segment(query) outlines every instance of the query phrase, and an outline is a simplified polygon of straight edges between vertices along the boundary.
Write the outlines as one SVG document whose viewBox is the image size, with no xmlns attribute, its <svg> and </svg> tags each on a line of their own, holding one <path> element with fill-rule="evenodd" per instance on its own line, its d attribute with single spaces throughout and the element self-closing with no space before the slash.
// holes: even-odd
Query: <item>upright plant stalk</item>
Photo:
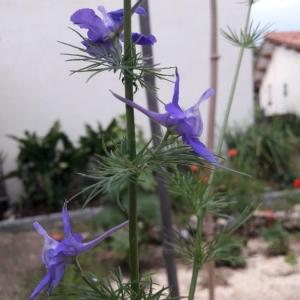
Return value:
<svg viewBox="0 0 300 300">
<path fill-rule="evenodd" d="M 137 184 L 135 180 L 130 180 L 128 185 L 129 201 L 129 254 L 130 276 L 132 284 L 132 289 L 136 295 L 134 299 L 138 299 L 139 295 L 139 267 L 138 252 L 137 229 Z M 132 51 L 131 24 L 131 0 L 124 0 L 124 62 L 125 66 L 132 67 Z M 129 159 L 131 160 L 135 159 L 136 155 L 135 123 L 134 118 L 134 112 L 133 108 L 127 105 L 126 108 L 126 121 L 127 129 L 128 151 Z M 133 78 L 130 72 L 125 72 L 124 76 L 125 82 L 125 98 L 133 101 Z"/>
<path fill-rule="evenodd" d="M 204 209 L 201 209 L 201 210 L 198 217 L 197 215 L 197 229 L 195 243 L 195 255 L 193 263 L 192 276 L 189 291 L 188 300 L 194 300 L 195 298 L 195 293 L 197 282 L 198 274 L 201 267 L 202 258 L 201 257 L 201 253 L 202 229 L 205 213 Z"/>
<path fill-rule="evenodd" d="M 219 139 L 216 150 L 216 155 L 220 155 L 225 135 L 225 133 L 228 123 L 229 116 L 232 104 L 237 83 L 238 78 L 243 57 L 244 52 L 246 45 L 242 43 L 239 53 L 233 80 L 229 95 L 228 101 L 223 122 Z M 204 193 L 202 201 L 207 202 L 210 192 L 215 172 L 213 171 L 209 173 L 209 178 L 207 184 L 208 186 Z M 250 0 L 245 24 L 244 28 L 244 32 L 247 33 L 249 26 L 250 16 L 253 0 Z M 189 300 L 194 299 L 196 280 L 191 282 L 189 296 Z M 199 268 L 200 267 L 194 266 L 199 263 L 195 259 L 194 263 L 193 268 L 192 278 L 196 278 L 198 274 Z M 202 226 L 198 223 L 197 231 L 202 230 Z M 200 217 L 198 216 L 198 222 Z M 197 274 L 193 273 L 197 272 Z"/>
</svg>

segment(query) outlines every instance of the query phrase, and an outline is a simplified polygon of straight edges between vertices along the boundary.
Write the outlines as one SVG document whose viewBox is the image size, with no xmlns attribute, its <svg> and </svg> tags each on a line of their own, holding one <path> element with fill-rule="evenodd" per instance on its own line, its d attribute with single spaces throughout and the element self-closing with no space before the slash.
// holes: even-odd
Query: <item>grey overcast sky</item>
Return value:
<svg viewBox="0 0 300 300">
<path fill-rule="evenodd" d="M 254 24 L 260 22 L 262 26 L 268 23 L 273 24 L 269 30 L 284 31 L 300 31 L 300 0 L 259 0 L 252 6 L 252 12 L 251 16 Z"/>
</svg>

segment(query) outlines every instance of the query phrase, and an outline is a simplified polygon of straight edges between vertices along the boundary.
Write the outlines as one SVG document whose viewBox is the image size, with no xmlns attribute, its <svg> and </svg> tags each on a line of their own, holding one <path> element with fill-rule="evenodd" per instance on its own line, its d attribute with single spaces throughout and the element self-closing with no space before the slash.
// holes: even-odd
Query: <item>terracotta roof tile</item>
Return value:
<svg viewBox="0 0 300 300">
<path fill-rule="evenodd" d="M 300 49 L 300 31 L 296 31 L 298 32 L 274 32 L 270 33 L 265 36 L 265 41 L 269 41 L 277 44 L 281 44 L 287 46 L 291 48 Z"/>
</svg>

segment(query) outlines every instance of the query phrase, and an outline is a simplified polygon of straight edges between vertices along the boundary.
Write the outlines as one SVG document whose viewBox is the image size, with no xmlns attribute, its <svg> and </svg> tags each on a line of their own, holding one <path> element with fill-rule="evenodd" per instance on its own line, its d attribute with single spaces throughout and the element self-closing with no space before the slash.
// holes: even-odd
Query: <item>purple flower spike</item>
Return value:
<svg viewBox="0 0 300 300">
<path fill-rule="evenodd" d="M 113 51 L 118 47 L 113 41 L 120 36 L 121 42 L 123 37 L 122 30 L 123 23 L 124 19 L 124 13 L 123 8 L 115 11 L 107 12 L 103 6 L 99 6 L 98 9 L 102 13 L 102 18 L 96 15 L 95 11 L 91 9 L 87 8 L 81 9 L 77 11 L 72 15 L 70 19 L 73 23 L 81 28 L 88 29 L 87 35 L 89 40 L 83 42 L 83 45 L 87 47 L 87 50 L 90 55 L 94 57 L 104 57 L 104 50 L 99 51 L 91 50 L 93 48 L 99 48 L 99 44 Z M 152 45 L 156 42 L 156 38 L 152 35 L 147 36 L 137 33 L 132 33 L 132 39 L 135 44 L 144 45 Z M 142 7 L 138 7 L 135 11 L 135 13 L 145 16 L 147 16 L 145 11 Z M 122 48 L 120 42 L 119 44 L 120 52 Z"/>
<path fill-rule="evenodd" d="M 173 97 L 171 103 L 165 105 L 166 113 L 161 114 L 150 111 L 142 107 L 134 102 L 120 96 L 112 92 L 115 97 L 130 106 L 140 111 L 157 123 L 168 128 L 171 133 L 182 135 L 183 143 L 190 145 L 197 154 L 209 162 L 213 164 L 219 165 L 219 163 L 211 152 L 206 148 L 204 144 L 199 141 L 199 137 L 202 135 L 203 129 L 203 124 L 199 108 L 200 104 L 211 97 L 215 92 L 211 89 L 206 90 L 195 105 L 184 111 L 179 107 L 179 75 L 176 68 L 176 78 Z"/>
<path fill-rule="evenodd" d="M 67 266 L 73 262 L 76 257 L 97 245 L 101 241 L 116 231 L 122 228 L 128 224 L 128 221 L 125 222 L 111 229 L 97 238 L 87 243 L 82 243 L 83 237 L 80 233 L 72 233 L 69 216 L 67 209 L 67 200 L 63 207 L 63 212 L 62 210 L 64 229 L 66 238 L 60 242 L 55 240 L 49 236 L 41 225 L 37 222 L 33 223 L 34 228 L 42 235 L 44 236 L 44 247 L 42 255 L 42 260 L 45 266 L 48 271 L 33 292 L 29 299 L 32 300 L 40 293 L 43 288 L 47 285 L 46 291 L 48 295 L 56 288 L 63 277 Z"/>
</svg>

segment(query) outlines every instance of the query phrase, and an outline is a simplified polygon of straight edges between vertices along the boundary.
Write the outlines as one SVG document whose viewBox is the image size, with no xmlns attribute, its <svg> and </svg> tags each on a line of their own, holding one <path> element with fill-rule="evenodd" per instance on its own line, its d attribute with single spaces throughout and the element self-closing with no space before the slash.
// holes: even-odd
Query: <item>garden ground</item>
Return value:
<svg viewBox="0 0 300 300">
<path fill-rule="evenodd" d="M 259 238 L 249 240 L 246 253 L 247 259 L 247 267 L 244 269 L 217 268 L 215 272 L 217 285 L 215 292 L 217 300 L 300 300 L 300 241 L 293 241 L 291 244 L 291 249 L 298 261 L 295 265 L 291 265 L 285 262 L 284 256 L 274 257 L 266 257 L 264 254 L 267 247 L 267 244 Z M 40 268 L 42 264 L 40 258 L 43 245 L 43 239 L 37 232 L 29 231 L 31 232 L 11 233 L 0 233 L 0 298 L 3 300 L 22 300 L 27 299 L 27 293 L 24 294 L 24 276 L 28 276 L 30 272 Z M 178 264 L 178 276 L 180 284 L 180 290 L 182 295 L 187 294 L 191 272 L 191 267 L 186 265 Z M 199 283 L 197 287 L 196 299 L 204 300 L 208 299 L 207 280 L 207 274 L 205 270 L 201 270 L 199 278 Z M 154 280 L 162 285 L 166 284 L 166 277 L 164 269 L 157 269 Z M 161 256 L 161 248 L 156 246 L 151 251 L 154 255 Z M 36 284 L 41 278 L 35 278 Z M 153 271 L 151 267 L 148 272 Z"/>
</svg>

